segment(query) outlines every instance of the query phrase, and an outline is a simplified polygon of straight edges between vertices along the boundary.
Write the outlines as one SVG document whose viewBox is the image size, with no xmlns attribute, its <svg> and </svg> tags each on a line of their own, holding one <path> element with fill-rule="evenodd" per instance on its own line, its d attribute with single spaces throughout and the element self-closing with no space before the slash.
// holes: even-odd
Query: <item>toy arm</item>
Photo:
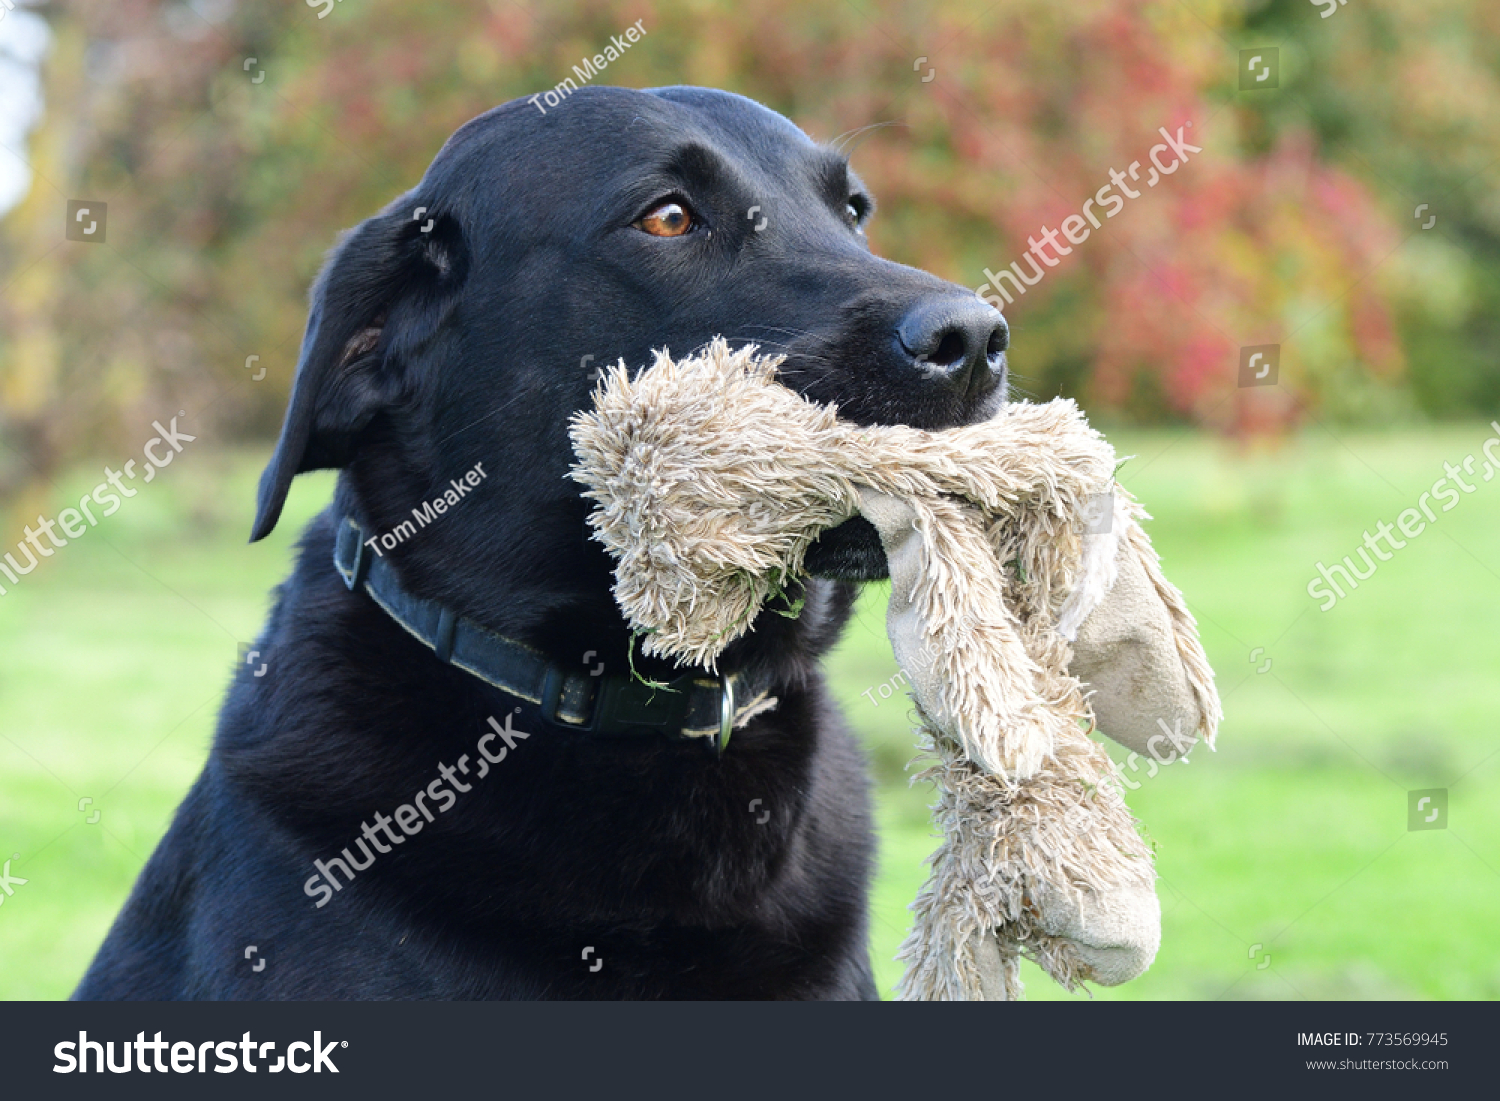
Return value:
<svg viewBox="0 0 1500 1101">
<path fill-rule="evenodd" d="M 1141 974 L 1151 963 L 1160 941 L 1160 915 L 1150 862 L 1119 794 L 1102 790 L 1072 822 L 1057 811 L 1059 792 L 1101 787 L 1113 770 L 1105 753 L 1076 727 L 1069 727 L 1068 741 L 1017 782 L 982 769 L 969 755 L 956 718 L 943 703 L 939 670 L 923 638 L 922 617 L 910 594 L 919 587 L 923 563 L 917 511 L 907 502 L 873 490 L 861 489 L 861 512 L 878 529 L 887 555 L 892 589 L 886 629 L 926 722 L 938 731 L 951 780 L 939 783 L 940 795 L 952 810 L 939 814 L 947 837 L 934 865 L 934 879 L 918 901 L 919 925 L 903 955 L 913 964 L 903 985 L 904 996 L 1009 1000 L 1020 996 L 1017 929 L 982 923 L 956 944 L 959 898 L 978 891 L 998 895 L 998 907 L 1031 932 L 1024 944 L 1057 979 L 1071 988 L 1080 979 L 1113 986 Z M 1023 860 L 1005 879 L 975 860 L 979 853 L 1049 851 L 1054 860 Z M 1108 852 L 1109 861 L 1094 861 L 1092 846 L 1112 847 L 1132 843 L 1141 851 L 1124 862 L 1127 872 L 1106 877 L 1102 869 L 1121 853 Z M 1017 802 L 1031 810 L 1010 814 Z"/>
<path fill-rule="evenodd" d="M 1165 580 L 1147 536 L 1134 518 L 1117 514 L 1116 521 L 1125 525 L 1118 542 L 1115 583 L 1079 627 L 1069 672 L 1083 681 L 1100 731 L 1125 747 L 1163 762 L 1184 755 L 1201 733 L 1211 746 L 1222 713 L 1211 672 L 1197 637 L 1196 625 L 1178 590 Z"/>
</svg>

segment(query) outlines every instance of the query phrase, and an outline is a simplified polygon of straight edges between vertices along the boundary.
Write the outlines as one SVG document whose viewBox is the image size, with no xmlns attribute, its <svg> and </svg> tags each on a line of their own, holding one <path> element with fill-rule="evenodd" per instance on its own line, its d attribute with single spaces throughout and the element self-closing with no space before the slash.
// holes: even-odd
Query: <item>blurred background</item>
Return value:
<svg viewBox="0 0 1500 1101">
<path fill-rule="evenodd" d="M 978 289 L 1069 216 L 1138 161 L 1138 193 L 1008 307 L 1017 398 L 1075 397 L 1129 460 L 1119 478 L 1155 515 L 1151 536 L 1198 619 L 1227 704 L 1219 748 L 1164 767 L 1124 758 L 1132 805 L 1157 845 L 1165 944 L 1147 976 L 1099 998 L 1500 998 L 1500 630 L 1500 490 L 1480 451 L 1500 416 L 1500 6 L 1475 0 L 1163 0 L 887 2 L 467 0 L 420 6 L 388 0 L 0 0 L 0 552 L 120 467 L 175 413 L 198 440 L 115 514 L 0 594 L 0 858 L 24 884 L 0 887 L 0 998 L 61 998 L 73 987 L 205 757 L 222 691 L 287 567 L 297 527 L 330 499 L 331 475 L 304 476 L 275 536 L 246 547 L 254 485 L 286 401 L 311 280 L 334 237 L 414 184 L 453 128 L 496 103 L 552 88 L 639 19 L 647 33 L 597 80 L 633 87 L 692 82 L 744 93 L 787 115 L 817 140 L 842 142 L 881 206 L 869 234 L 877 252 Z M 934 838 L 904 769 L 915 744 L 874 586 L 829 671 L 852 723 L 868 744 L 879 784 L 882 858 L 875 913 L 875 964 L 884 990 Z M 1319 564 L 1343 559 L 1472 454 L 1475 488 L 1326 613 L 1306 592 Z M 1143 184 L 1162 127 L 1198 147 L 1171 175 Z M 1242 348 L 1275 347 L 1276 374 L 1245 386 Z M 1413 792 L 1443 792 L 1440 819 L 1412 818 Z M 1069 997 L 1028 968 L 1029 997 Z"/>
</svg>

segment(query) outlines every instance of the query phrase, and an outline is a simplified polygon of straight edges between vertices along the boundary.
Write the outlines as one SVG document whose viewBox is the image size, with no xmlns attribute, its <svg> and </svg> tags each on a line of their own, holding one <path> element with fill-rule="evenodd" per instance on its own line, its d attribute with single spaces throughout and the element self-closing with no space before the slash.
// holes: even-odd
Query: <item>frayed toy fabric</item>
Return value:
<svg viewBox="0 0 1500 1101">
<path fill-rule="evenodd" d="M 1019 958 L 1027 955 L 1069 990 L 1086 981 L 1112 985 L 1140 974 L 1156 955 L 1160 920 L 1152 858 L 1124 801 L 1114 764 L 1087 731 L 1118 726 L 1133 749 L 1170 732 L 1174 756 L 1218 728 L 1220 706 L 1194 623 L 1138 524 L 1145 512 L 1114 482 L 1115 453 L 1070 401 L 1010 405 L 988 422 L 941 431 L 852 424 L 776 382 L 778 359 L 715 341 L 701 354 L 675 362 L 663 351 L 646 371 L 611 370 L 571 427 L 578 479 L 597 505 L 590 518 L 595 536 L 617 560 L 614 595 L 646 652 L 713 669 L 719 654 L 802 575 L 806 550 L 822 532 L 859 513 L 879 531 L 893 582 L 886 627 L 916 705 L 926 777 L 936 785 L 935 820 L 943 834 L 899 957 L 907 964 L 899 994 L 908 999 L 1014 999 L 1020 997 Z M 1074 660 L 1091 674 L 1087 684 L 1069 669 Z"/>
</svg>

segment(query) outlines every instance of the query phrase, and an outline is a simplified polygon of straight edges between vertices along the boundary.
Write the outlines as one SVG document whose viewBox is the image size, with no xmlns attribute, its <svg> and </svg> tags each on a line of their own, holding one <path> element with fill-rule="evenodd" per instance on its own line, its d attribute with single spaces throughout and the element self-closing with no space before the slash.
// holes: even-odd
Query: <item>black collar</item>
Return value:
<svg viewBox="0 0 1500 1101">
<path fill-rule="evenodd" d="M 681 675 L 660 689 L 629 675 L 602 675 L 602 664 L 593 670 L 581 661 L 578 669 L 559 667 L 534 648 L 501 636 L 433 601 L 411 595 L 402 588 L 389 561 L 370 552 L 357 521 L 345 516 L 338 521 L 333 562 L 351 592 L 362 586 L 372 599 L 404 629 L 435 652 L 436 656 L 510 695 L 537 707 L 544 723 L 568 730 L 607 736 L 655 732 L 678 738 L 700 739 L 721 755 L 734 727 L 774 704 L 764 679 L 741 672 L 714 676 L 702 670 Z"/>
</svg>

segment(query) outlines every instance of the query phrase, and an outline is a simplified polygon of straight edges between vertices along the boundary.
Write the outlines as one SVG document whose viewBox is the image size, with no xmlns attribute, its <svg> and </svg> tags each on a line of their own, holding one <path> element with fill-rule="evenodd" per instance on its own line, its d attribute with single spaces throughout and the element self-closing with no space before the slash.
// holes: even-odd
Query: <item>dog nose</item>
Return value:
<svg viewBox="0 0 1500 1101">
<path fill-rule="evenodd" d="M 927 299 L 910 309 L 897 324 L 897 335 L 903 349 L 915 365 L 963 396 L 978 396 L 994 388 L 1003 372 L 1004 353 L 1008 345 L 1008 325 L 999 310 L 978 299 L 957 296 Z"/>
</svg>

